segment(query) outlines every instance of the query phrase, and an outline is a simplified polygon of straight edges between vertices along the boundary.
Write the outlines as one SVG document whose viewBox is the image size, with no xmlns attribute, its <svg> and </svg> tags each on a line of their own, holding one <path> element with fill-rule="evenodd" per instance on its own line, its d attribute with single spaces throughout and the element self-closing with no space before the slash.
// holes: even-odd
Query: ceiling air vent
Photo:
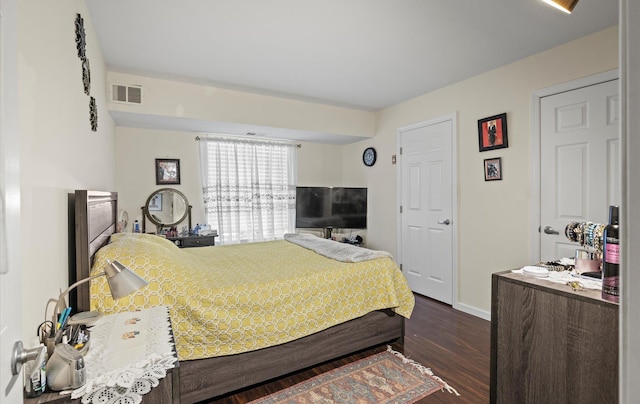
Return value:
<svg viewBox="0 0 640 404">
<path fill-rule="evenodd" d="M 142 86 L 130 85 L 112 84 L 112 101 L 117 102 L 133 104 L 142 104 Z"/>
</svg>

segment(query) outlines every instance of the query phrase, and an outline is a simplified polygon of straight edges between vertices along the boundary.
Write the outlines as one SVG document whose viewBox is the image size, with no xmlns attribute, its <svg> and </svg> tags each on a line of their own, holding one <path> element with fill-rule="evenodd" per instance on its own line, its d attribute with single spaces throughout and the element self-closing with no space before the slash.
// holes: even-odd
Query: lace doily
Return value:
<svg viewBox="0 0 640 404">
<path fill-rule="evenodd" d="M 90 329 L 90 348 L 85 358 L 86 384 L 72 392 L 71 399 L 82 397 L 82 404 L 139 404 L 142 400 L 142 396 L 159 384 L 159 380 L 165 377 L 168 369 L 173 368 L 177 360 L 171 335 L 168 307 L 160 306 L 140 311 L 119 313 L 102 317 L 97 324 Z"/>
</svg>

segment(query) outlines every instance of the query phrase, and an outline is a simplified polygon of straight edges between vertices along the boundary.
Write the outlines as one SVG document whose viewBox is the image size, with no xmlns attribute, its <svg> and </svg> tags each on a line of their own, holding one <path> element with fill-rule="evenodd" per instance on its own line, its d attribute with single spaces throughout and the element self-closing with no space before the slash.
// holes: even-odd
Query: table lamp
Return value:
<svg viewBox="0 0 640 404">
<path fill-rule="evenodd" d="M 60 294 L 53 315 L 53 324 L 58 324 L 58 314 L 61 314 L 66 308 L 66 302 L 65 298 L 71 290 L 84 283 L 101 276 L 106 276 L 111 295 L 115 301 L 129 295 L 147 285 L 149 283 L 122 264 L 117 261 L 112 262 L 108 260 L 104 271 L 100 273 L 78 281 L 73 284 Z M 96 316 L 94 315 L 87 316 L 90 317 Z"/>
</svg>

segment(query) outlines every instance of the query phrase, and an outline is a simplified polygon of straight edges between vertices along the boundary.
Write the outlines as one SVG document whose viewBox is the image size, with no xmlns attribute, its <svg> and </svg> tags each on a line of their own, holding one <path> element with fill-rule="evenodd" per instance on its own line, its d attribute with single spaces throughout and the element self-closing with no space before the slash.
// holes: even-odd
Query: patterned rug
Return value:
<svg viewBox="0 0 640 404">
<path fill-rule="evenodd" d="M 357 403 L 361 404 L 370 403 L 413 403 L 437 391 L 446 389 L 459 396 L 458 392 L 441 379 L 433 374 L 431 370 L 393 350 L 389 347 L 386 351 L 330 371 L 268 396 L 251 402 L 252 404 L 297 403 L 318 403 L 327 404 L 331 403 L 350 404 Z"/>
</svg>

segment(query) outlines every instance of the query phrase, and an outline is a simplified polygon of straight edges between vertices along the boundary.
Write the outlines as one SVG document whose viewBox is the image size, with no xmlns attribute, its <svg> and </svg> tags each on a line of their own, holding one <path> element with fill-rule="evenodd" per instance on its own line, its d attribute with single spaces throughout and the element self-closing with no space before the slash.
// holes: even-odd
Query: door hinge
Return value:
<svg viewBox="0 0 640 404">
<path fill-rule="evenodd" d="M 400 147 L 399 154 L 402 155 L 403 153 L 403 149 L 404 148 Z"/>
<path fill-rule="evenodd" d="M 402 272 L 403 267 L 402 263 L 400 263 L 399 266 L 399 267 Z"/>
<path fill-rule="evenodd" d="M 401 204 L 400 206 L 400 212 L 402 215 L 403 212 L 403 208 Z"/>
</svg>

